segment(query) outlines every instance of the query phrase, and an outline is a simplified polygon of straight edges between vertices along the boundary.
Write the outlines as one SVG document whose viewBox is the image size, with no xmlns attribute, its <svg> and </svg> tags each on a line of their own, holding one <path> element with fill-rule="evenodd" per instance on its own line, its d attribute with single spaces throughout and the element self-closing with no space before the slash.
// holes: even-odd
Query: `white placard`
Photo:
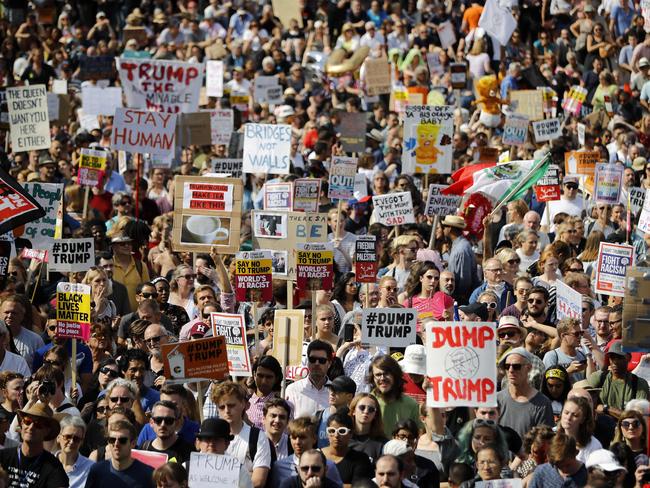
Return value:
<svg viewBox="0 0 650 488">
<path fill-rule="evenodd" d="M 95 86 L 84 86 L 82 89 L 82 106 L 85 114 L 92 115 L 114 116 L 117 108 L 122 108 L 122 89 L 119 87 L 112 87 L 102 88 Z"/>
<path fill-rule="evenodd" d="M 398 192 L 384 195 L 378 195 L 372 197 L 374 208 L 374 212 L 375 220 L 382 224 L 390 226 L 415 222 L 411 192 Z"/>
<path fill-rule="evenodd" d="M 384 346 L 388 344 L 392 347 L 405 347 L 415 343 L 416 339 L 416 334 L 418 311 L 413 308 L 402 309 L 384 308 L 370 308 L 368 309 L 362 309 L 362 343 L 370 345 Z"/>
<path fill-rule="evenodd" d="M 561 134 L 561 122 L 559 118 L 553 118 L 551 119 L 546 119 L 532 122 L 533 131 L 536 143 L 550 141 L 559 138 Z"/>
<path fill-rule="evenodd" d="M 168 113 L 143 111 L 131 109 L 118 108 L 115 114 L 113 130 L 111 136 L 111 148 L 126 151 L 133 153 L 148 153 L 164 157 L 173 155 L 175 146 L 176 114 Z"/>
<path fill-rule="evenodd" d="M 556 311 L 557 319 L 560 320 L 564 318 L 574 318 L 580 320 L 582 319 L 582 295 L 578 292 L 559 280 L 556 280 L 556 302 L 557 300 Z"/>
<path fill-rule="evenodd" d="M 230 143 L 231 135 L 233 131 L 234 124 L 233 111 L 232 109 L 216 109 L 214 110 L 210 110 L 211 130 L 211 141 L 213 145 L 218 145 L 223 144 L 227 145 Z"/>
<path fill-rule="evenodd" d="M 79 239 L 63 239 L 52 241 L 49 251 L 49 270 L 61 272 L 77 272 L 86 271 L 95 265 L 94 238 L 81 238 Z"/>
<path fill-rule="evenodd" d="M 41 84 L 21 87 L 10 87 L 6 89 L 6 97 L 9 117 L 12 151 L 14 153 L 33 150 L 47 149 L 51 146 L 46 86 Z"/>
<path fill-rule="evenodd" d="M 188 474 L 188 484 L 189 488 L 213 488 L 216 486 L 238 488 L 239 484 L 239 476 L 241 464 L 239 460 L 231 456 L 215 454 L 192 452 L 190 456 Z"/>
<path fill-rule="evenodd" d="M 261 124 L 249 123 L 244 125 L 243 173 L 252 173 L 289 174 L 291 160 L 290 156 L 291 146 L 291 126 L 286 124 Z"/>
<path fill-rule="evenodd" d="M 223 97 L 223 62 L 216 60 L 208 60 L 206 64 L 206 95 L 210 97 L 215 97 L 219 98 Z"/>
</svg>

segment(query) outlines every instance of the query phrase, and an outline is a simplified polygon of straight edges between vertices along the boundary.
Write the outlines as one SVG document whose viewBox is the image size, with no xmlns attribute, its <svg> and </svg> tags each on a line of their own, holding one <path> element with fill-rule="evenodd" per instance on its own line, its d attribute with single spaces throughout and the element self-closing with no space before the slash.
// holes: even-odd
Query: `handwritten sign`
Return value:
<svg viewBox="0 0 650 488">
<path fill-rule="evenodd" d="M 632 246 L 623 244 L 613 244 L 602 242 L 600 244 L 598 258 L 596 263 L 595 288 L 595 292 L 614 296 L 625 297 L 625 276 L 628 266 L 633 266 L 634 249 Z"/>
<path fill-rule="evenodd" d="M 390 93 L 391 88 L 390 67 L 387 58 L 382 57 L 377 59 L 367 58 L 364 63 L 365 69 L 366 93 L 371 96 Z"/>
<path fill-rule="evenodd" d="M 247 251 L 237 253 L 235 267 L 236 295 L 237 301 L 269 301 L 273 299 L 272 282 L 272 259 L 271 252 L 267 250 L 260 251 Z"/>
<path fill-rule="evenodd" d="M 229 373 L 225 337 L 218 336 L 209 338 L 177 343 L 173 343 L 161 345 L 161 349 L 164 366 L 164 374 L 166 378 L 176 380 L 199 379 L 207 379 L 220 380 L 225 378 Z"/>
<path fill-rule="evenodd" d="M 86 271 L 95 265 L 94 238 L 80 238 L 78 239 L 63 239 L 57 240 L 51 243 L 49 270 L 61 272 L 75 272 Z"/>
<path fill-rule="evenodd" d="M 56 304 L 57 334 L 59 337 L 74 338 L 86 341 L 90 338 L 91 306 L 91 286 L 78 283 L 59 282 L 57 285 Z"/>
<path fill-rule="evenodd" d="M 541 120 L 531 122 L 536 143 L 554 140 L 561 136 L 561 122 L 559 118 L 553 118 L 549 119 Z"/>
<path fill-rule="evenodd" d="M 47 107 L 47 96 L 45 84 L 20 87 L 11 87 L 6 89 L 6 95 L 9 118 L 12 150 L 14 153 L 33 150 L 49 149 L 51 143 L 50 139 L 49 118 Z"/>
<path fill-rule="evenodd" d="M 233 131 L 234 123 L 233 113 L 232 109 L 219 109 L 210 111 L 211 141 L 213 145 L 218 145 L 223 144 L 227 145 L 230 143 L 231 135 Z"/>
<path fill-rule="evenodd" d="M 219 98 L 223 97 L 223 62 L 216 60 L 208 60 L 206 64 L 206 95 L 210 97 L 215 97 Z"/>
<path fill-rule="evenodd" d="M 190 456 L 188 478 L 188 484 L 189 488 L 212 488 L 216 486 L 237 488 L 239 485 L 239 476 L 241 463 L 237 458 L 226 455 L 192 452 Z"/>
<path fill-rule="evenodd" d="M 372 235 L 367 235 L 363 236 L 358 236 L 355 245 L 355 278 L 358 283 L 375 283 L 378 270 L 378 262 L 376 236 Z"/>
<path fill-rule="evenodd" d="M 442 185 L 430 184 L 425 211 L 425 215 L 430 216 L 437 215 L 441 217 L 448 215 L 455 215 L 460 207 L 462 197 L 453 195 L 443 195 L 440 193 L 442 189 L 446 188 L 446 185 Z"/>
<path fill-rule="evenodd" d="M 296 247 L 296 265 L 297 285 L 300 290 L 304 291 L 331 290 L 333 282 L 333 258 L 334 254 L 333 243 L 299 243 Z"/>
<path fill-rule="evenodd" d="M 512 113 L 506 119 L 502 140 L 503 144 L 509 145 L 522 146 L 526 143 L 528 133 L 529 119 L 527 116 L 520 114 L 516 114 Z"/>
<path fill-rule="evenodd" d="M 340 199 L 345 200 L 353 198 L 354 194 L 354 189 L 355 177 L 357 170 L 357 158 L 352 157 L 332 156 L 332 161 L 329 174 L 329 179 L 328 198 L 338 200 Z"/>
<path fill-rule="evenodd" d="M 317 178 L 302 178 L 294 181 L 294 211 L 307 212 L 317 212 L 320 192 L 321 180 Z"/>
<path fill-rule="evenodd" d="M 595 202 L 611 205 L 618 203 L 620 198 L 623 176 L 623 167 L 619 165 L 614 164 L 596 163 L 594 195 Z"/>
<path fill-rule="evenodd" d="M 415 223 L 411 192 L 398 192 L 384 195 L 378 195 L 372 197 L 376 221 L 382 224 L 390 226 L 411 223 Z"/>
<path fill-rule="evenodd" d="M 228 362 L 228 369 L 231 374 L 237 376 L 251 376 L 252 372 L 247 343 L 246 334 L 246 329 L 243 315 L 237 314 L 215 313 L 210 314 L 211 325 L 214 336 L 224 336 L 226 343 Z"/>
<path fill-rule="evenodd" d="M 51 183 L 42 183 L 22 183 L 25 189 L 38 203 L 44 210 L 47 213 L 42 217 L 26 224 L 23 236 L 29 240 L 36 247 L 49 245 L 54 237 L 54 230 L 59 202 L 63 193 L 63 184 Z"/>
<path fill-rule="evenodd" d="M 284 182 L 280 183 L 266 183 L 264 186 L 264 210 L 286 210 L 290 211 L 292 209 L 293 193 L 293 186 L 291 182 Z"/>
<path fill-rule="evenodd" d="M 243 173 L 258 173 L 289 174 L 291 160 L 290 156 L 291 142 L 291 126 L 284 124 L 273 125 L 269 124 L 256 124 L 250 123 L 244 125 Z"/>
<path fill-rule="evenodd" d="M 582 319 L 582 295 L 571 287 L 558 280 L 556 283 L 557 303 L 556 312 L 558 321 L 566 318 L 572 318 L 580 320 Z"/>
<path fill-rule="evenodd" d="M 405 109 L 404 138 L 404 151 L 402 157 L 402 174 L 446 174 L 451 173 L 453 148 L 453 114 L 454 108 L 450 106 L 408 105 Z"/>
<path fill-rule="evenodd" d="M 391 347 L 405 347 L 415 343 L 416 339 L 416 330 L 418 313 L 416 309 L 410 308 L 403 309 L 383 308 L 364 308 L 362 311 L 362 343 L 370 345 L 385 346 L 389 343 Z"/>
<path fill-rule="evenodd" d="M 176 121 L 176 114 L 171 113 L 151 112 L 122 108 L 116 110 L 111 140 L 111 148 L 118 150 L 122 150 L 134 153 L 148 153 L 164 157 L 173 154 L 175 141 Z"/>
</svg>

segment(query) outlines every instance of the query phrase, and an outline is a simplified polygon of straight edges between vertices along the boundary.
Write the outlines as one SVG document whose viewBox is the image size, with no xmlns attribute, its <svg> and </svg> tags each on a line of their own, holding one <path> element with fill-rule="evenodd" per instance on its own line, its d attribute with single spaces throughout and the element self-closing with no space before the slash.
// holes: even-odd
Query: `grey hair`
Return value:
<svg viewBox="0 0 650 488">
<path fill-rule="evenodd" d="M 116 378 L 109 383 L 106 388 L 106 397 L 110 396 L 110 392 L 116 387 L 124 387 L 128 389 L 131 393 L 134 399 L 136 398 L 138 390 L 137 386 L 134 382 L 127 380 L 123 378 Z"/>
<path fill-rule="evenodd" d="M 60 426 L 61 430 L 67 427 L 72 427 L 82 429 L 85 435 L 87 429 L 87 425 L 81 417 L 69 415 L 64 417 L 64 418 L 60 420 Z"/>
<path fill-rule="evenodd" d="M 128 193 L 120 191 L 117 191 L 113 196 L 111 202 L 113 207 L 117 206 L 121 201 L 124 197 L 129 197 L 127 198 L 131 199 L 131 197 Z"/>
</svg>

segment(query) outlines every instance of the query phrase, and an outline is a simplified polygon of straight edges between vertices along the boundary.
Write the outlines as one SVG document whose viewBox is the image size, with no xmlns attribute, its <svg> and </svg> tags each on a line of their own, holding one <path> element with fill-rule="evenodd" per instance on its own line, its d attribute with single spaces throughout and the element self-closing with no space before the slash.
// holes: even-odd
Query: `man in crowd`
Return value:
<svg viewBox="0 0 650 488">
<path fill-rule="evenodd" d="M 310 415 L 319 410 L 325 409 L 328 405 L 329 392 L 325 385 L 328 380 L 327 373 L 331 365 L 334 354 L 332 347 L 329 343 L 318 340 L 314 340 L 309 343 L 307 350 L 307 357 L 309 373 L 307 377 L 293 383 L 286 388 L 286 398 L 294 407 L 294 416 L 297 418 L 306 415 Z"/>
</svg>

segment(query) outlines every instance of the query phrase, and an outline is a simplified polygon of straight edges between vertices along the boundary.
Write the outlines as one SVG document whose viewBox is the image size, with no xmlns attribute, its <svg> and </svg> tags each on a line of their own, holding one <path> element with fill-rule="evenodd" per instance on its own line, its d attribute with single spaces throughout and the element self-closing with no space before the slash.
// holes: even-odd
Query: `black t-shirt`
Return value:
<svg viewBox="0 0 650 488">
<path fill-rule="evenodd" d="M 152 477 L 154 469 L 135 459 L 132 465 L 127 469 L 120 471 L 115 470 L 112 466 L 111 461 L 101 461 L 92 466 L 89 472 L 86 483 L 85 488 L 154 488 Z"/>
<path fill-rule="evenodd" d="M 354 435 L 353 439 L 350 442 L 349 447 L 357 451 L 362 452 L 367 455 L 373 464 L 382 454 L 384 444 L 389 441 L 386 439 L 373 439 L 366 435 Z"/>
<path fill-rule="evenodd" d="M 8 488 L 67 488 L 69 485 L 69 479 L 61 463 L 54 455 L 47 451 L 43 451 L 39 456 L 29 457 L 25 457 L 22 453 L 18 453 L 19 448 L 14 447 L 0 450 L 0 465 L 7 471 L 9 479 Z"/>
<path fill-rule="evenodd" d="M 337 469 L 344 484 L 351 484 L 356 481 L 361 479 L 374 478 L 374 471 L 368 457 L 365 453 L 350 449 L 343 459 L 336 464 Z"/>
<path fill-rule="evenodd" d="M 144 442 L 141 447 L 143 450 L 167 454 L 169 459 L 175 458 L 176 462 L 180 463 L 184 463 L 188 462 L 190 458 L 190 454 L 193 450 L 192 446 L 179 437 L 175 443 L 167 449 L 161 450 L 155 448 L 151 439 Z"/>
</svg>

